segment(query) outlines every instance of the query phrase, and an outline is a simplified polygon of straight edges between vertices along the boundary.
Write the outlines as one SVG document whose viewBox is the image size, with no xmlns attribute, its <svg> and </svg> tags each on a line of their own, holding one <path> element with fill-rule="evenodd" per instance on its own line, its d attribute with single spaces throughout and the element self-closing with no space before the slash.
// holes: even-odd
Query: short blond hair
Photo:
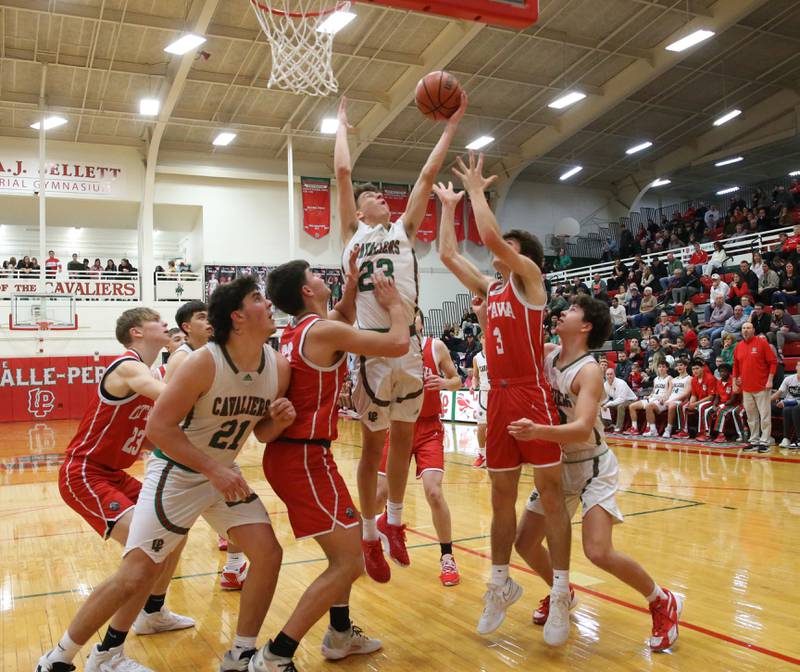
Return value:
<svg viewBox="0 0 800 672">
<path fill-rule="evenodd" d="M 131 328 L 140 327 L 146 322 L 160 320 L 160 313 L 150 308 L 143 307 L 139 308 L 135 308 L 124 311 L 117 320 L 115 332 L 116 339 L 125 347 L 129 347 L 133 341 L 130 332 Z"/>
</svg>

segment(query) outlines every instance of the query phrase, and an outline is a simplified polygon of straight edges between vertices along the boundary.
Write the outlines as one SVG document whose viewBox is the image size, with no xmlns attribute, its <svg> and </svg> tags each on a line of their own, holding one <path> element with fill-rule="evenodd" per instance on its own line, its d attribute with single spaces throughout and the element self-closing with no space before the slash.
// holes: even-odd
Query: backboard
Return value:
<svg viewBox="0 0 800 672">
<path fill-rule="evenodd" d="M 40 331 L 46 323 L 46 330 L 76 330 L 78 326 L 78 320 L 75 308 L 75 298 L 70 295 L 41 293 L 23 294 L 11 294 L 11 302 L 9 318 L 9 329 L 25 331 Z"/>
<path fill-rule="evenodd" d="M 529 27 L 537 21 L 539 13 L 539 0 L 433 0 L 429 1 L 409 0 L 360 0 L 375 4 L 406 9 L 426 13 L 430 13 L 521 30 Z"/>
</svg>

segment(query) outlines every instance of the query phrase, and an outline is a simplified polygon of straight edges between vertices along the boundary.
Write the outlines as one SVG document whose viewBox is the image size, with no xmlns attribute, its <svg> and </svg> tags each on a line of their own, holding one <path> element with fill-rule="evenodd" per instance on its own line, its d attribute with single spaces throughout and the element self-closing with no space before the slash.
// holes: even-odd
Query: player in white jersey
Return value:
<svg viewBox="0 0 800 672">
<path fill-rule="evenodd" d="M 356 300 L 356 318 L 359 329 L 388 330 L 390 319 L 374 298 L 370 277 L 378 270 L 393 279 L 403 301 L 412 340 L 408 353 L 401 358 L 361 357 L 353 401 L 362 424 L 362 451 L 358 469 L 358 485 L 363 524 L 362 531 L 366 571 L 375 581 L 384 582 L 390 580 L 390 570 L 383 553 L 383 545 L 387 546 L 392 560 L 403 567 L 410 564 L 406 547 L 402 513 L 414 427 L 422 404 L 423 370 L 419 339 L 414 332 L 414 318 L 418 295 L 418 276 L 414 242 L 426 212 L 434 181 L 442 166 L 458 125 L 466 110 L 467 98 L 462 92 L 460 106 L 445 125 L 441 136 L 425 164 L 412 190 L 404 213 L 394 223 L 383 195 L 374 185 L 363 185 L 354 191 L 347 134 L 349 128 L 344 97 L 340 102 L 334 160 L 338 188 L 337 201 L 344 250 L 342 267 L 347 268 L 350 253 L 358 246 L 359 279 Z M 376 501 L 377 475 L 382 456 L 386 432 L 390 428 L 390 446 L 387 465 L 388 497 L 386 513 L 377 519 L 379 512 Z"/>
<path fill-rule="evenodd" d="M 682 607 L 682 598 L 660 587 L 636 561 L 613 548 L 612 533 L 614 524 L 624 521 L 615 498 L 618 487 L 618 466 L 616 458 L 606 444 L 599 408 L 605 396 L 601 371 L 588 349 L 600 347 L 611 332 L 610 314 L 606 304 L 583 294 L 559 319 L 557 329 L 562 345 L 546 344 L 545 368 L 563 421 L 560 426 L 538 425 L 526 419 L 511 423 L 509 432 L 523 439 L 542 438 L 558 442 L 564 452 L 562 474 L 563 491 L 569 515 L 574 516 L 580 501 L 582 508 L 582 538 L 584 554 L 592 563 L 615 576 L 642 594 L 649 604 L 653 625 L 649 642 L 652 650 L 661 651 L 670 647 L 678 637 L 678 623 Z M 519 524 L 515 547 L 519 554 L 548 584 L 552 586 L 552 568 L 549 552 L 541 545 L 545 535 L 544 509 L 534 488 Z M 533 617 L 535 623 L 544 624 L 549 616 L 550 596 L 542 600 Z M 571 607 L 577 602 L 571 587 Z"/>
<path fill-rule="evenodd" d="M 488 373 L 488 367 L 484 351 L 485 347 L 485 336 L 481 332 L 480 341 L 482 349 L 473 357 L 472 389 L 478 392 L 478 410 L 476 411 L 477 433 L 479 452 L 472 466 L 477 467 L 485 467 L 486 455 L 487 414 L 490 385 Z"/>
<path fill-rule="evenodd" d="M 672 429 L 676 421 L 676 415 L 682 403 L 686 402 L 691 397 L 691 376 L 687 371 L 687 362 L 681 358 L 675 364 L 678 375 L 673 377 L 671 391 L 666 403 L 668 415 L 667 424 L 663 433 L 663 438 L 670 438 Z"/>
<path fill-rule="evenodd" d="M 628 408 L 631 421 L 631 427 L 625 434 L 634 435 L 639 435 L 637 411 L 642 408 L 645 412 L 648 429 L 642 436 L 658 436 L 655 420 L 655 415 L 666 410 L 666 404 L 671 393 L 673 380 L 668 374 L 667 362 L 663 361 L 657 365 L 657 375 L 654 379 L 652 391 L 649 396 L 632 403 Z"/>
</svg>

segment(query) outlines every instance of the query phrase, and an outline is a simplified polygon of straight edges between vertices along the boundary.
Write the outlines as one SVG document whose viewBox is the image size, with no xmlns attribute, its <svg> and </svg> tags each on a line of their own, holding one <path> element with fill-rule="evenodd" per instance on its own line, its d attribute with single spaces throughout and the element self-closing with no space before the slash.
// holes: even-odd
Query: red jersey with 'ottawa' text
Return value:
<svg viewBox="0 0 800 672">
<path fill-rule="evenodd" d="M 727 381 L 717 380 L 716 387 L 716 392 L 719 397 L 718 404 L 727 404 L 734 394 L 733 391 L 733 380 L 731 376 Z"/>
<path fill-rule="evenodd" d="M 441 395 L 439 390 L 432 390 L 425 388 L 423 395 L 423 401 L 419 417 L 427 418 L 432 417 L 440 418 L 442 412 Z M 434 376 L 442 376 L 438 366 L 434 349 L 434 344 L 437 339 L 425 337 L 422 344 L 422 349 L 423 369 L 425 377 Z"/>
<path fill-rule="evenodd" d="M 285 397 L 293 404 L 296 414 L 296 421 L 282 433 L 282 437 L 294 439 L 333 441 L 337 438 L 338 400 L 341 388 L 348 375 L 347 362 L 347 354 L 344 353 L 339 361 L 330 367 L 321 367 L 308 361 L 303 354 L 303 343 L 308 332 L 321 318 L 315 314 L 309 314 L 302 317 L 297 321 L 292 320 L 282 333 L 280 344 L 281 353 L 287 358 L 291 367 L 291 381 Z"/>
<path fill-rule="evenodd" d="M 71 467 L 78 463 L 86 461 L 114 470 L 120 470 L 130 467 L 136 460 L 145 436 L 145 426 L 154 401 L 137 393 L 121 398 L 114 397 L 105 390 L 104 383 L 107 377 L 117 366 L 126 361 L 143 362 L 138 353 L 132 350 L 128 350 L 107 367 L 98 385 L 97 395 L 92 398 L 75 435 L 68 446 L 65 456 L 65 464 Z"/>
</svg>

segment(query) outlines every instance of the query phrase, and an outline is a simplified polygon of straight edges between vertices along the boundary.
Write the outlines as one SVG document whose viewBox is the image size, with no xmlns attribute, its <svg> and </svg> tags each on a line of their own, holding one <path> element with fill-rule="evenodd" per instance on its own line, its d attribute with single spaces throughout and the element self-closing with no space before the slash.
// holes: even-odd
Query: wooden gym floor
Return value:
<svg viewBox="0 0 800 672">
<path fill-rule="evenodd" d="M 484 639 L 475 633 L 488 566 L 490 515 L 488 473 L 470 467 L 476 447 L 472 426 L 450 428 L 445 483 L 452 514 L 456 557 L 462 574 L 462 585 L 445 589 L 438 582 L 438 548 L 420 483 L 410 483 L 405 513 L 412 566 L 404 570 L 393 567 L 392 583 L 381 586 L 363 577 L 354 588 L 351 612 L 357 624 L 384 641 L 382 652 L 331 664 L 323 660 L 318 647 L 327 622 L 318 623 L 302 643 L 295 660 L 299 670 L 381 671 L 424 670 L 492 671 L 512 668 L 546 670 L 800 670 L 800 622 L 796 576 L 800 551 L 800 457 L 783 452 L 752 456 L 702 446 L 612 441 L 621 465 L 620 505 L 628 520 L 614 533 L 617 546 L 637 557 L 661 584 L 687 596 L 680 639 L 673 651 L 652 656 L 646 644 L 651 621 L 640 596 L 590 564 L 581 553 L 579 520 L 574 521 L 573 581 L 578 585 L 580 605 L 574 613 L 571 639 L 563 649 L 549 650 L 542 642 L 541 629 L 530 623 L 531 610 L 546 592 L 541 580 L 518 565 L 513 574 L 526 590 L 499 631 Z M 56 482 L 59 459 L 77 423 L 60 421 L 35 425 L 22 423 L 0 425 L 4 438 L 0 451 L 0 671 L 32 670 L 37 658 L 57 641 L 82 599 L 117 566 L 121 549 L 113 542 L 104 543 L 59 497 Z M 212 530 L 202 521 L 193 529 L 167 598 L 170 608 L 198 619 L 196 629 L 145 637 L 129 636 L 126 651 L 158 671 L 215 671 L 230 641 L 238 607 L 238 594 L 220 592 L 216 582 L 224 561 Z M 325 565 L 314 541 L 295 543 L 281 502 L 271 493 L 261 474 L 259 446 L 251 441 L 239 459 L 246 476 L 265 502 L 285 552 L 278 589 L 258 642 L 276 634 L 304 588 Z M 343 420 L 336 459 L 353 492 L 360 445 L 358 424 Z M 518 499 L 521 508 L 533 480 L 526 471 Z M 77 664 L 81 670 L 87 646 Z M 141 476 L 141 463 L 132 471 Z"/>
</svg>

